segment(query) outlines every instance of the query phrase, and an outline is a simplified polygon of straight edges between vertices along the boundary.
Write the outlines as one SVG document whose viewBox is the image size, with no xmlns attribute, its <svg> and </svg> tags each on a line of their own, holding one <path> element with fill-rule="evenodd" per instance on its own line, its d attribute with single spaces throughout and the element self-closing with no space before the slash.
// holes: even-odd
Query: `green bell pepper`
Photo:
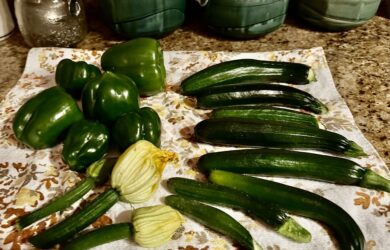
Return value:
<svg viewBox="0 0 390 250">
<path fill-rule="evenodd" d="M 12 125 L 14 133 L 17 139 L 28 146 L 34 149 L 39 149 L 51 147 L 59 143 L 66 129 L 79 120 L 83 119 L 83 115 L 74 99 L 61 88 L 57 86 L 44 90 L 29 100 L 17 111 Z"/>
<path fill-rule="evenodd" d="M 76 62 L 69 59 L 62 59 L 58 64 L 56 68 L 55 76 L 55 80 L 58 85 L 65 89 L 66 92 L 77 98 L 79 98 L 81 94 L 82 89 L 87 82 L 91 79 L 100 75 L 101 75 L 99 68 L 91 64 L 85 63 L 87 62 L 81 61 Z"/>
<path fill-rule="evenodd" d="M 68 164 L 72 170 L 78 171 L 82 171 L 91 164 L 96 161 L 100 159 L 104 156 L 108 149 L 109 143 L 109 132 L 105 125 L 100 123 L 86 120 L 81 120 L 72 125 L 67 133 L 64 143 L 63 148 L 62 155 L 64 162 Z"/>
<path fill-rule="evenodd" d="M 160 146 L 161 125 L 160 119 L 157 113 L 151 108 L 147 107 L 143 107 L 137 112 L 132 112 L 125 115 L 119 118 L 116 122 L 112 130 L 113 139 L 116 145 L 122 150 L 124 150 L 131 145 L 139 140 L 147 140 L 157 146 Z"/>
<path fill-rule="evenodd" d="M 117 118 L 129 112 L 136 111 L 139 109 L 139 96 L 137 87 L 132 79 L 122 74 L 118 74 L 108 71 L 102 75 L 91 80 L 86 84 L 82 92 L 82 105 L 85 116 L 90 119 L 95 119 L 107 125 L 109 125 L 116 121 Z"/>
<path fill-rule="evenodd" d="M 150 38 L 139 38 L 115 45 L 104 52 L 101 58 L 101 65 L 103 69 L 127 75 L 134 80 L 142 96 L 150 96 L 158 93 L 164 91 L 165 87 L 165 83 L 166 73 L 164 65 L 163 53 L 159 43 L 157 40 Z"/>
<path fill-rule="evenodd" d="M 156 111 L 151 108 L 147 107 L 143 107 L 138 112 L 142 118 L 143 124 L 143 139 L 148 141 L 152 143 L 157 146 L 161 145 L 160 144 L 161 128 L 161 121 L 159 116 Z"/>
</svg>

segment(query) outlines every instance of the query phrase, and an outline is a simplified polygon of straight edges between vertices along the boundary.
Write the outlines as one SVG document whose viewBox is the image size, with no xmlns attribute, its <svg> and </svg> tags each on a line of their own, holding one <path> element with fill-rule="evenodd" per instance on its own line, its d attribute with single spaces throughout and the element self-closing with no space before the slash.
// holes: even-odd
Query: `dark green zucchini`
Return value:
<svg viewBox="0 0 390 250">
<path fill-rule="evenodd" d="M 277 205 L 291 213 L 321 221 L 330 227 L 338 241 L 339 245 L 342 250 L 364 250 L 365 241 L 364 236 L 359 227 L 350 215 L 340 207 L 334 203 L 316 194 L 300 189 L 275 182 L 258 178 L 236 174 L 218 170 L 212 170 L 208 178 L 214 183 L 232 188 L 248 194 L 254 199 Z"/>
<path fill-rule="evenodd" d="M 210 86 L 223 86 L 239 82 L 252 81 L 257 81 L 266 83 L 273 82 L 278 82 L 296 84 L 307 84 L 316 80 L 314 73 L 308 65 L 298 63 L 286 62 L 266 61 L 251 59 L 238 59 L 224 62 L 210 66 L 190 76 L 182 81 L 181 85 L 182 93 L 185 95 L 194 95 L 199 93 Z"/>
<path fill-rule="evenodd" d="M 227 118 L 218 118 L 204 120 L 197 124 L 194 129 L 196 139 L 201 142 L 220 145 L 247 146 L 288 148 L 312 149 L 337 153 L 353 157 L 365 156 L 366 155 L 359 145 L 339 134 L 321 129 L 304 126 L 294 126 L 290 123 L 286 123 L 280 122 L 276 123 L 266 122 L 268 123 L 250 120 Z"/>
<path fill-rule="evenodd" d="M 390 181 L 370 170 L 361 166 L 353 161 L 338 157 L 278 149 L 249 149 L 247 150 L 238 150 L 209 153 L 201 156 L 198 161 L 198 168 L 206 172 L 213 170 L 221 170 L 238 173 L 247 174 L 259 174 L 269 176 L 279 176 L 309 179 L 347 185 L 352 185 L 382 190 L 390 193 Z"/>
<path fill-rule="evenodd" d="M 36 247 L 41 248 L 47 249 L 53 247 L 55 244 L 63 242 L 67 240 L 75 234 L 88 226 L 92 223 L 102 215 L 116 203 L 119 199 L 119 193 L 114 189 L 109 189 L 101 194 L 91 202 L 86 205 L 83 209 L 73 214 L 64 220 L 50 228 L 28 239 L 28 241 Z"/>
<path fill-rule="evenodd" d="M 212 87 L 197 96 L 197 107 L 205 109 L 211 109 L 234 106 L 253 106 L 258 105 L 295 108 L 296 109 L 300 109 L 317 114 L 326 113 L 328 109 L 323 103 L 307 92 L 289 86 L 276 84 L 252 83 L 244 83 L 246 84 Z"/>
<path fill-rule="evenodd" d="M 175 177 L 177 178 L 170 178 L 167 183 L 169 191 L 170 191 L 179 195 L 202 202 L 229 207 L 235 209 L 239 209 L 257 218 L 264 222 L 278 233 L 287 237 L 297 242 L 310 242 L 311 238 L 311 233 L 301 226 L 292 218 L 279 208 L 268 204 L 257 201 L 253 201 L 247 194 L 222 186 L 210 183 L 204 183 L 189 179 L 181 178 Z"/>
<path fill-rule="evenodd" d="M 100 160 L 95 162 L 89 166 L 86 172 L 87 173 L 87 177 L 61 196 L 54 199 L 36 210 L 26 214 L 16 220 L 16 225 L 18 229 L 22 229 L 32 224 L 41 219 L 46 217 L 55 212 L 63 210 L 71 206 L 72 204 L 80 199 L 88 192 L 97 185 L 102 184 L 107 181 L 110 174 L 113 166 L 117 159 L 111 158 L 104 158 Z"/>
<path fill-rule="evenodd" d="M 110 242 L 122 239 L 126 239 L 132 236 L 134 231 L 132 223 L 119 223 L 115 224 L 107 225 L 80 235 L 74 239 L 71 240 L 62 246 L 60 250 L 84 250 L 88 249 Z"/>
<path fill-rule="evenodd" d="M 264 107 L 261 106 L 257 107 L 234 107 L 217 109 L 212 111 L 211 118 L 233 118 L 248 119 L 252 119 L 260 121 L 272 121 L 277 122 L 279 121 L 290 122 L 307 126 L 319 127 L 319 123 L 316 117 L 310 114 L 296 111 L 288 109 L 273 107 Z"/>
<path fill-rule="evenodd" d="M 165 198 L 165 203 L 185 215 L 211 229 L 227 236 L 239 243 L 244 249 L 253 250 L 257 250 L 262 249 L 258 244 L 252 237 L 245 227 L 244 227 L 232 217 L 226 213 L 218 209 L 201 203 L 197 201 L 186 198 L 178 195 L 172 195 Z"/>
</svg>

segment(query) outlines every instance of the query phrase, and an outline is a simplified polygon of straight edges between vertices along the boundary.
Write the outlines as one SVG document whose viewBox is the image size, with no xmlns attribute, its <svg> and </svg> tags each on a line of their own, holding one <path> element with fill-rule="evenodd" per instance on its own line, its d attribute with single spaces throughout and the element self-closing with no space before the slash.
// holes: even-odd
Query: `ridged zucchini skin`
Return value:
<svg viewBox="0 0 390 250">
<path fill-rule="evenodd" d="M 225 151 L 210 153 L 201 156 L 198 161 L 198 168 L 206 172 L 213 170 L 222 170 L 236 173 L 249 174 L 258 174 L 268 176 L 279 176 L 301 178 L 323 181 L 348 185 L 358 185 L 367 170 L 353 161 L 338 157 L 302 152 L 279 149 L 265 149 L 252 149 Z"/>
<path fill-rule="evenodd" d="M 197 96 L 197 107 L 204 109 L 211 109 L 234 106 L 253 106 L 257 105 L 285 107 L 300 109 L 317 114 L 326 113 L 328 110 L 326 106 L 319 100 L 310 94 L 296 88 L 284 85 L 259 83 L 253 82 L 255 83 L 249 83 L 225 86 L 223 87 L 211 87 Z"/>
<path fill-rule="evenodd" d="M 116 203 L 119 199 L 119 193 L 113 189 L 109 189 L 101 194 L 91 202 L 86 205 L 83 209 L 73 214 L 64 220 L 50 228 L 28 239 L 28 241 L 36 247 L 45 249 L 50 248 L 54 245 L 58 243 L 63 242 L 67 240 L 75 234 L 83 229 L 92 223 L 102 215 Z"/>
<path fill-rule="evenodd" d="M 183 178 L 176 177 L 168 179 L 167 186 L 169 191 L 184 197 L 202 202 L 238 209 L 253 216 L 262 221 L 279 233 L 297 242 L 309 242 L 311 239 L 311 234 L 290 217 L 282 210 L 275 206 L 257 201 L 253 201 L 247 194 L 237 191 L 233 189 L 211 183 L 199 182 L 194 180 Z M 290 229 L 286 232 L 280 230 L 284 226 L 288 226 Z"/>
<path fill-rule="evenodd" d="M 211 118 L 200 122 L 194 127 L 194 136 L 198 141 L 211 144 L 224 145 L 261 147 L 289 148 L 312 149 L 337 153 L 353 157 L 365 156 L 366 155 L 360 146 L 341 135 L 333 132 L 321 129 L 304 126 L 294 126 L 290 123 L 282 123 L 260 122 L 251 120 L 228 118 L 221 118 L 215 119 Z"/>
<path fill-rule="evenodd" d="M 261 121 L 267 121 L 280 122 L 278 121 L 286 122 L 290 122 L 298 124 L 305 126 L 319 127 L 319 123 L 316 117 L 310 114 L 288 109 L 282 108 L 261 106 L 257 107 L 252 107 L 235 107 L 216 109 L 211 113 L 211 118 L 228 118 L 251 119 Z"/>
<path fill-rule="evenodd" d="M 276 176 L 301 178 L 346 185 L 351 185 L 390 192 L 390 181 L 371 170 L 363 167 L 357 163 L 348 159 L 325 155 L 279 149 L 264 149 L 251 149 L 224 151 L 209 153 L 202 155 L 198 160 L 197 165 L 200 170 L 207 173 L 213 170 L 220 170 L 244 174 L 258 174 L 268 176 Z"/>
<path fill-rule="evenodd" d="M 273 82 L 279 82 L 295 84 L 307 84 L 316 80 L 314 73 L 309 66 L 301 63 L 267 61 L 251 59 L 239 59 L 219 63 L 206 68 L 184 79 L 181 84 L 182 93 L 185 95 L 194 95 L 211 86 L 222 86 L 247 81 L 257 81 L 266 83 Z"/>
<path fill-rule="evenodd" d="M 311 192 L 293 187 L 275 182 L 253 177 L 216 170 L 212 170 L 208 178 L 214 183 L 232 188 L 248 194 L 255 199 L 277 205 L 291 213 L 321 221 L 330 227 L 338 241 L 340 249 L 345 250 L 364 250 L 365 242 L 364 236 L 358 225 L 349 214 L 336 204 L 322 197 Z"/>
<path fill-rule="evenodd" d="M 229 215 L 221 210 L 204 204 L 197 201 L 186 198 L 178 195 L 172 195 L 165 198 L 165 203 L 185 215 L 209 228 L 210 228 L 220 233 L 225 235 L 238 242 L 244 249 L 253 250 L 261 249 L 256 243 L 246 228 Z"/>
<path fill-rule="evenodd" d="M 252 202 L 247 194 L 222 186 L 209 183 L 204 183 L 189 179 L 176 177 L 174 178 L 170 178 L 167 182 L 168 190 L 182 196 L 200 201 L 217 205 L 226 206 L 236 209 L 241 209 L 247 212 L 250 212 L 274 228 L 278 228 L 288 219 L 288 215 L 277 207 L 268 206 L 270 205 L 259 202 Z"/>
</svg>

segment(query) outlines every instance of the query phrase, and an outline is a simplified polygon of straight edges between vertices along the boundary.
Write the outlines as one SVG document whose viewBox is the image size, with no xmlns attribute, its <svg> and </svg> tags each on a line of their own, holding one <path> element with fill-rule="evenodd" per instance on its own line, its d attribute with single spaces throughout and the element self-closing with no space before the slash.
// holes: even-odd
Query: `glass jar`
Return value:
<svg viewBox="0 0 390 250">
<path fill-rule="evenodd" d="M 19 28 L 26 43 L 32 47 L 46 47 L 50 46 L 65 47 L 70 47 L 83 39 L 87 32 L 87 28 L 84 5 L 82 0 L 15 0 L 15 12 Z"/>
</svg>

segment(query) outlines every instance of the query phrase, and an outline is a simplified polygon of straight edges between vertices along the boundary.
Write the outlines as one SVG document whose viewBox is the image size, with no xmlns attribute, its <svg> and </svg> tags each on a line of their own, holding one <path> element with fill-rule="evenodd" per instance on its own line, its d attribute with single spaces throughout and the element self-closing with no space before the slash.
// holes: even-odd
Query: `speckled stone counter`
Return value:
<svg viewBox="0 0 390 250">
<path fill-rule="evenodd" d="M 224 51 L 264 51 L 301 49 L 315 47 L 323 47 L 338 90 L 346 101 L 352 112 L 359 127 L 379 152 L 390 168 L 390 20 L 384 17 L 376 16 L 366 24 L 353 30 L 338 33 L 318 31 L 306 26 L 298 21 L 293 17 L 288 19 L 281 28 L 259 39 L 242 41 L 228 40 L 213 35 L 203 26 L 193 22 L 187 23 L 173 33 L 160 40 L 164 50 L 201 50 Z M 15 31 L 13 35 L 6 40 L 0 42 L 0 99 L 2 99 L 19 78 L 23 70 L 28 50 L 19 32 Z M 102 22 L 95 18 L 100 15 L 93 10 L 88 13 L 90 30 L 86 38 L 75 47 L 87 49 L 104 49 L 121 40 L 112 35 Z"/>
</svg>

